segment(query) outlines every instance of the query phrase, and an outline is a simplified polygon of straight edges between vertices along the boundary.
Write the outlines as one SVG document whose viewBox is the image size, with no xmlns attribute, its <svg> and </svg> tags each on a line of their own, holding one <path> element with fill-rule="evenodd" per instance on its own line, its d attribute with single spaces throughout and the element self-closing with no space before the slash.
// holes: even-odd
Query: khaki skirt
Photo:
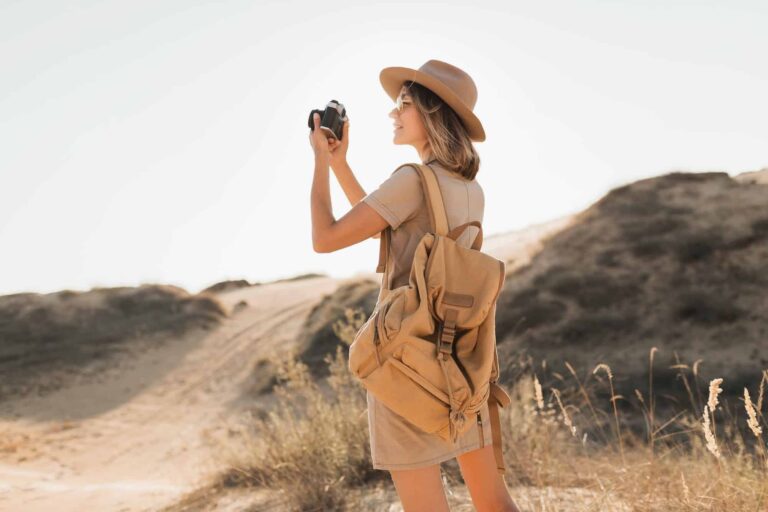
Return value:
<svg viewBox="0 0 768 512">
<path fill-rule="evenodd" d="M 444 440 L 438 436 L 424 432 L 377 400 L 370 392 L 366 391 L 367 396 L 368 416 L 371 456 L 374 469 L 389 470 L 413 469 L 441 463 L 464 453 L 492 444 L 492 437 L 488 403 L 484 404 L 480 411 L 481 426 L 474 417 L 472 427 L 458 437 L 456 443 Z"/>
</svg>

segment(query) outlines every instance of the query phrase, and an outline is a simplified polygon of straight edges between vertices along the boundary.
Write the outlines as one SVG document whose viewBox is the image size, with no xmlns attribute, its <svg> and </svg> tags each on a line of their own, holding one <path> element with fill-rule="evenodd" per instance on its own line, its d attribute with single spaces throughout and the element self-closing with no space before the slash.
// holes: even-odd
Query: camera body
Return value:
<svg viewBox="0 0 768 512">
<path fill-rule="evenodd" d="M 325 110 L 314 109 L 310 112 L 308 124 L 311 130 L 314 130 L 314 124 L 313 115 L 317 112 L 320 116 L 320 123 L 319 127 L 326 133 L 327 137 L 333 137 L 338 140 L 342 140 L 343 130 L 343 124 L 347 119 L 345 106 L 335 100 L 330 100 L 326 105 Z"/>
</svg>

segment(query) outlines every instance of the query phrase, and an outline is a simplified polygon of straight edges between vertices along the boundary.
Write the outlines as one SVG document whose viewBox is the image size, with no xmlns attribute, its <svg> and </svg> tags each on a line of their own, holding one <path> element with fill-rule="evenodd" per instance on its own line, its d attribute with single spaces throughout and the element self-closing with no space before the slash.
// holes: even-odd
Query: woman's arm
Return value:
<svg viewBox="0 0 768 512">
<path fill-rule="evenodd" d="M 348 199 L 352 207 L 353 207 L 364 198 L 367 194 L 359 183 L 345 159 L 344 161 L 336 164 L 332 169 L 340 185 Z M 380 238 L 380 233 L 377 233 L 370 238 Z"/>
<path fill-rule="evenodd" d="M 311 194 L 312 238 L 313 248 L 316 252 L 323 253 L 332 252 L 361 242 L 384 230 L 390 223 L 365 201 L 360 201 L 348 212 L 344 216 L 337 220 L 333 217 L 329 185 L 329 166 L 326 158 L 321 155 L 316 157 L 314 175 Z"/>
<path fill-rule="evenodd" d="M 332 169 L 337 179 L 345 194 L 350 202 L 351 206 L 354 206 L 367 194 L 359 183 L 350 167 L 346 161 L 333 167 L 332 165 Z"/>
<path fill-rule="evenodd" d="M 346 157 L 349 145 L 350 137 L 350 122 L 348 118 L 344 121 L 342 132 L 342 140 L 332 139 L 329 144 L 330 157 L 329 164 L 340 185 L 353 208 L 366 196 L 366 193 L 357 180 L 348 163 Z M 370 238 L 380 239 L 380 233 L 377 233 Z"/>
</svg>

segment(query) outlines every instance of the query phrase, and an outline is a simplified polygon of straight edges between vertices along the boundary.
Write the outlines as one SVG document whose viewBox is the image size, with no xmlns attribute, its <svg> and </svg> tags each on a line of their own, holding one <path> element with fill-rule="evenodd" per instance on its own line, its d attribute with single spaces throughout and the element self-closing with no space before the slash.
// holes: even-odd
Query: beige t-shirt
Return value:
<svg viewBox="0 0 768 512">
<path fill-rule="evenodd" d="M 389 178 L 362 199 L 379 213 L 392 227 L 390 251 L 387 263 L 390 277 L 388 285 L 389 289 L 408 284 L 410 271 L 416 247 L 425 233 L 432 231 L 423 190 L 417 170 L 409 165 L 396 169 Z M 470 180 L 443 167 L 437 161 L 428 165 L 435 170 L 446 211 L 449 229 L 474 220 L 482 222 L 484 210 L 484 194 L 478 179 Z M 469 226 L 456 242 L 463 247 L 470 247 L 480 229 L 475 226 Z"/>
</svg>

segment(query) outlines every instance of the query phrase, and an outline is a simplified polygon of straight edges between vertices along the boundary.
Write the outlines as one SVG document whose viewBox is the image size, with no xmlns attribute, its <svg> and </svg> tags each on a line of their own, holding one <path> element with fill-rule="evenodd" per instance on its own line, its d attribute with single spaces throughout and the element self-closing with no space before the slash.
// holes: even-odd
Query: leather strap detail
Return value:
<svg viewBox="0 0 768 512">
<path fill-rule="evenodd" d="M 456 293 L 447 291 L 445 291 L 443 297 L 442 302 L 446 304 L 463 307 L 472 307 L 474 302 L 474 298 L 472 295 Z"/>
</svg>

